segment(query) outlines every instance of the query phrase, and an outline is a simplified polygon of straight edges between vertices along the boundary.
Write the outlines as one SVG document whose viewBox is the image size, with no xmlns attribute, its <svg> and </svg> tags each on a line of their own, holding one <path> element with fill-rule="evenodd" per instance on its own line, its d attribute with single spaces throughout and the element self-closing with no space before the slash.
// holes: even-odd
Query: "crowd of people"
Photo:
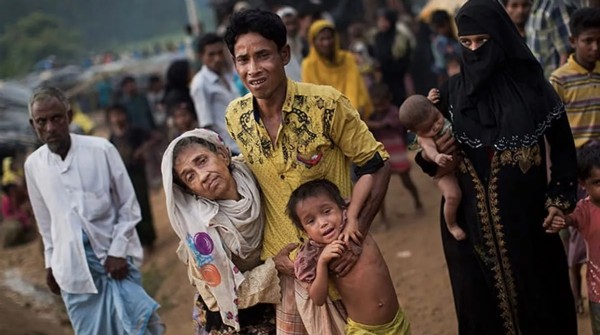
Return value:
<svg viewBox="0 0 600 335">
<path fill-rule="evenodd" d="M 287 5 L 265 10 L 238 5 L 217 30 L 196 37 L 194 58 L 174 61 L 163 76 L 152 75 L 140 90 L 136 77 L 124 76 L 115 90 L 107 81 L 99 93 L 109 132 L 108 139 L 69 133 L 74 110 L 62 91 L 49 86 L 35 90 L 29 104 L 30 124 L 44 144 L 19 165 L 17 157 L 4 160 L 1 239 L 5 247 L 31 240 L 37 230 L 42 237 L 49 290 L 62 297 L 76 334 L 165 333 L 156 301 L 143 290 L 139 269 L 143 257 L 151 252 L 156 238 L 148 192 L 162 181 L 169 221 L 180 242 L 177 255 L 187 268 L 189 282 L 196 290 L 190 308 L 196 334 L 410 334 L 410 318 L 399 305 L 391 274 L 369 230 L 377 214 L 384 229 L 393 223 L 384 206 L 390 175 L 398 175 L 419 214 L 425 210 L 411 174 L 410 147 L 421 170 L 433 178 L 442 195 L 440 217 L 442 242 L 454 298 L 459 334 L 577 334 L 577 313 L 583 313 L 581 266 L 586 261 L 589 309 L 594 334 L 600 334 L 600 239 L 594 225 L 600 204 L 600 9 L 592 3 L 556 0 L 467 0 L 455 14 L 439 8 L 412 18 L 408 6 L 378 10 L 372 29 L 367 22 L 353 22 L 342 32 L 327 13 L 318 10 L 306 15 Z"/>
</svg>

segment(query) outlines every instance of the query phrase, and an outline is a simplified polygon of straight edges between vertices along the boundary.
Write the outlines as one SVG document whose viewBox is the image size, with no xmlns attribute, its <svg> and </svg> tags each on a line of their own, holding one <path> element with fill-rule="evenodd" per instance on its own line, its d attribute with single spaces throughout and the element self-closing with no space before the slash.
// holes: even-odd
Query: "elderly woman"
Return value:
<svg viewBox="0 0 600 335">
<path fill-rule="evenodd" d="M 441 108 L 453 125 L 457 154 L 463 157 L 456 172 L 463 195 L 457 218 L 458 223 L 468 236 L 468 240 L 456 241 L 447 231 L 442 222 L 442 239 L 452 285 L 460 335 L 474 334 L 550 334 L 573 335 L 578 332 L 573 298 L 570 291 L 566 258 L 559 238 L 550 224 L 554 216 L 562 216 L 575 205 L 576 185 L 576 160 L 574 144 L 563 105 L 545 78 L 541 67 L 522 40 L 516 28 L 500 4 L 489 0 L 470 0 L 461 8 L 456 17 L 462 56 L 462 72 L 450 78 L 447 92 L 441 92 Z M 435 166 L 419 157 L 418 162 L 427 171 L 435 173 Z M 438 140 L 438 147 L 444 151 L 450 136 Z M 546 155 L 548 146 L 551 167 L 549 179 Z"/>
<path fill-rule="evenodd" d="M 232 159 L 230 152 L 216 133 L 201 128 L 183 134 L 171 142 L 163 156 L 162 169 L 168 216 L 172 226 L 181 241 L 178 256 L 187 264 L 190 281 L 197 290 L 194 318 L 196 322 L 196 334 L 275 334 L 274 313 L 273 303 L 280 302 L 279 282 L 276 269 L 271 258 L 262 264 L 259 259 L 263 232 L 263 217 L 261 213 L 260 192 L 250 171 L 243 163 Z"/>
</svg>

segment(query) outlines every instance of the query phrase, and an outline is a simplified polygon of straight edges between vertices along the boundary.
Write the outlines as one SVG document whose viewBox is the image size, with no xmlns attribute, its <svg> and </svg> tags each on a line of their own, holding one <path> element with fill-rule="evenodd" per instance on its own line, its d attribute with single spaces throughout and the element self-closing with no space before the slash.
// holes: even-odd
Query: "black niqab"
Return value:
<svg viewBox="0 0 600 335">
<path fill-rule="evenodd" d="M 458 141 L 471 147 L 492 147 L 498 151 L 530 146 L 536 144 L 554 119 L 559 117 L 565 111 L 562 103 L 548 81 L 544 78 L 542 69 L 522 39 L 503 7 L 496 0 L 469 0 L 459 11 L 456 18 L 459 36 L 482 34 L 487 34 L 491 36 L 490 40 L 474 51 L 462 46 L 461 74 L 450 79 L 450 107 L 455 135 Z"/>
</svg>

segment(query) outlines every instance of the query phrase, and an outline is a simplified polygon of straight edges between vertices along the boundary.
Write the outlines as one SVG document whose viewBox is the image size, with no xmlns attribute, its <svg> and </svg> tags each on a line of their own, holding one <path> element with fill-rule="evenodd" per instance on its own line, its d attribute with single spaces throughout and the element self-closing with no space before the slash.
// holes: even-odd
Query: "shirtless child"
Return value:
<svg viewBox="0 0 600 335">
<path fill-rule="evenodd" d="M 362 243 L 362 251 L 355 265 L 345 277 L 329 277 L 328 263 L 349 251 L 347 246 L 350 239 L 360 242 L 362 235 L 358 229 L 358 216 L 367 198 L 373 183 L 371 175 L 362 175 L 355 187 L 348 207 L 336 185 L 327 180 L 321 179 L 308 182 L 302 185 L 293 192 L 288 203 L 287 210 L 293 222 L 307 233 L 309 240 L 302 246 L 295 263 L 296 276 L 299 280 L 310 283 L 308 290 L 311 300 L 321 307 L 327 300 L 329 279 L 332 279 L 335 286 L 341 297 L 348 314 L 346 334 L 391 334 L 406 335 L 410 334 L 410 325 L 398 303 L 395 290 L 386 264 L 373 238 L 368 233 Z"/>
<path fill-rule="evenodd" d="M 424 158 L 434 162 L 442 168 L 434 178 L 445 199 L 443 211 L 446 224 L 449 231 L 456 240 L 464 240 L 466 236 L 465 232 L 457 225 L 456 218 L 458 207 L 460 203 L 462 195 L 457 179 L 454 173 L 455 162 L 453 156 L 445 154 L 439 152 L 435 143 L 435 139 L 452 130 L 450 122 L 444 118 L 442 114 L 428 98 L 420 95 L 413 95 L 406 99 L 399 109 L 399 115 L 400 121 L 405 128 L 416 134 L 418 143 L 422 149 Z M 430 94 L 430 100 L 432 95 L 437 92 L 432 91 Z"/>
</svg>

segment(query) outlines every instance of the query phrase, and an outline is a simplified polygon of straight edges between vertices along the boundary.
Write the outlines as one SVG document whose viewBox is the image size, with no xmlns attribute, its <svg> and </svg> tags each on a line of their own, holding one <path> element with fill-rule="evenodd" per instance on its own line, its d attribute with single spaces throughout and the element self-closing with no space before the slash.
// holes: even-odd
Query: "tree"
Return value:
<svg viewBox="0 0 600 335">
<path fill-rule="evenodd" d="M 35 63 L 51 55 L 55 55 L 58 59 L 69 60 L 77 56 L 80 52 L 79 45 L 80 34 L 72 29 L 66 27 L 60 19 L 54 16 L 38 12 L 35 12 L 24 17 L 12 25 L 8 27 L 0 37 L 0 77 L 13 76 L 26 73 L 31 70 Z"/>
</svg>

